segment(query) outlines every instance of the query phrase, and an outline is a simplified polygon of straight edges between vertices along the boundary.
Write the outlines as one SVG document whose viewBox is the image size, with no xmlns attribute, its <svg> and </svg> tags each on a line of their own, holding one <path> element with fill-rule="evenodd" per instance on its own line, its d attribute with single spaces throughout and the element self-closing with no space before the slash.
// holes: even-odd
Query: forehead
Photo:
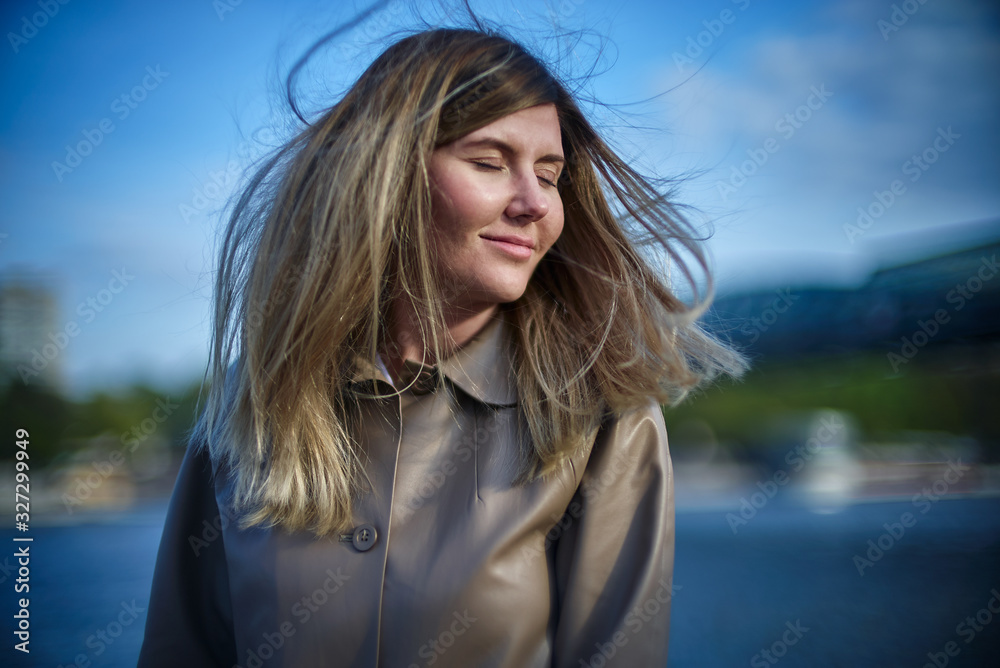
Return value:
<svg viewBox="0 0 1000 668">
<path fill-rule="evenodd" d="M 544 104 L 513 112 L 458 139 L 455 144 L 459 146 L 471 146 L 499 142 L 519 151 L 536 152 L 543 154 L 562 154 L 561 128 L 555 104 Z"/>
</svg>

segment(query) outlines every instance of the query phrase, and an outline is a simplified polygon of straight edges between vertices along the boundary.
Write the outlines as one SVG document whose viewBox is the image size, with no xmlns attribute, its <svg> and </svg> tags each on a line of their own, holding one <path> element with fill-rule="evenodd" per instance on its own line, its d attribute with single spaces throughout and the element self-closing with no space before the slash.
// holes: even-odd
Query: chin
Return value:
<svg viewBox="0 0 1000 668">
<path fill-rule="evenodd" d="M 478 290 L 470 294 L 472 301 L 484 304 L 498 304 L 514 302 L 524 294 L 526 287 L 524 284 L 517 286 L 511 286 L 487 288 Z"/>
<path fill-rule="evenodd" d="M 513 302 L 521 298 L 526 290 L 527 282 L 519 282 L 512 285 L 508 285 L 494 291 L 494 301 L 497 303 L 508 303 Z"/>
<path fill-rule="evenodd" d="M 458 284 L 466 286 L 458 291 L 458 301 L 474 308 L 481 308 L 473 305 L 491 305 L 514 302 L 524 295 L 531 276 L 516 275 L 501 275 L 467 277 L 464 281 L 459 278 L 452 285 Z"/>
</svg>

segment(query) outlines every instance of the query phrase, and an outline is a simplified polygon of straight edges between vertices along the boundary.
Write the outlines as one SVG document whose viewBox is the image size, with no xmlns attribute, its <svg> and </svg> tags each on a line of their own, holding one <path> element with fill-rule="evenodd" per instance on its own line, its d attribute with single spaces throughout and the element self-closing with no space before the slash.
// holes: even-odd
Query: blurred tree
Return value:
<svg viewBox="0 0 1000 668">
<path fill-rule="evenodd" d="M 30 435 L 32 459 L 39 466 L 50 464 L 70 455 L 95 437 L 106 436 L 130 453 L 154 436 L 164 439 L 173 447 L 186 446 L 188 432 L 193 425 L 200 384 L 196 382 L 179 392 L 170 392 L 146 386 L 137 385 L 118 392 L 98 391 L 81 401 L 73 402 L 42 386 L 28 385 L 13 379 L 0 396 L 0 423 L 5 433 L 13 434 L 17 428 L 27 429 Z M 13 458 L 13 449 L 4 447 L 0 460 Z"/>
<path fill-rule="evenodd" d="M 17 428 L 28 430 L 30 443 L 29 450 L 32 468 L 43 466 L 53 460 L 58 453 L 72 409 L 72 405 L 60 395 L 43 385 L 26 384 L 17 379 L 11 379 L 0 395 L 0 433 L 12 443 Z M 7 460 L 13 459 L 16 450 L 8 444 L 0 449 L 0 459 Z"/>
<path fill-rule="evenodd" d="M 1000 441 L 991 408 L 1000 394 L 1000 373 L 970 373 L 956 366 L 956 355 L 969 353 L 942 346 L 926 350 L 897 373 L 892 373 L 884 354 L 864 353 L 832 357 L 816 357 L 767 362 L 763 360 L 739 383 L 724 381 L 690 398 L 679 406 L 664 411 L 668 429 L 689 419 L 698 419 L 709 425 L 718 439 L 732 444 L 737 451 L 751 452 L 768 444 L 762 443 L 769 425 L 786 414 L 829 408 L 843 411 L 854 418 L 865 441 L 891 441 L 905 431 L 935 431 L 976 438 L 983 447 L 983 456 L 990 461 L 1000 459 Z M 684 442 L 671 444 L 684 449 Z"/>
</svg>

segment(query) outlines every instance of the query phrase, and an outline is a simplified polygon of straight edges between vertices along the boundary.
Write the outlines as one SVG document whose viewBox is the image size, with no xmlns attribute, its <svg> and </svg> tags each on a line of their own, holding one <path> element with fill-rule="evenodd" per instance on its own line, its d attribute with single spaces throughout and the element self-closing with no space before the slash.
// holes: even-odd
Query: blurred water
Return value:
<svg viewBox="0 0 1000 668">
<path fill-rule="evenodd" d="M 670 666 L 776 666 L 758 653 L 781 641 L 787 623 L 809 629 L 788 648 L 779 665 L 819 667 L 902 666 L 920 668 L 954 640 L 961 651 L 938 666 L 1000 666 L 1000 614 L 986 613 L 993 618 L 967 644 L 968 634 L 958 635 L 955 627 L 987 606 L 993 589 L 1000 591 L 1000 498 L 940 500 L 922 514 L 911 502 L 855 504 L 835 514 L 817 514 L 796 505 L 770 504 L 734 535 L 722 512 L 678 514 L 675 581 L 683 587 L 675 593 L 672 609 Z M 889 524 L 895 533 L 902 514 L 911 512 L 916 522 L 897 539 L 881 539 L 889 548 L 860 575 L 853 556 L 865 557 L 869 539 L 877 543 Z M 990 604 L 1000 611 L 1000 597 Z"/>
<path fill-rule="evenodd" d="M 994 588 L 1000 591 L 1000 498 L 943 500 L 935 504 L 860 576 L 852 559 L 905 513 L 915 511 L 911 503 L 858 504 L 833 514 L 816 514 L 796 505 L 773 503 L 734 534 L 722 511 L 678 513 L 677 539 L 670 666 L 878 666 L 924 666 L 930 653 L 949 666 L 1000 666 L 1000 619 L 990 619 L 972 638 L 955 630 L 967 616 L 983 615 Z M 134 666 L 140 647 L 151 578 L 165 507 L 159 503 L 95 523 L 31 530 L 31 656 L 12 651 L 13 573 L 0 584 L 4 642 L 0 662 L 3 666 L 70 666 L 79 658 L 81 666 Z M 12 547 L 15 531 L 0 531 L 0 542 Z M 771 662 L 759 652 L 773 648 L 784 656 Z M 957 657 L 942 654 L 948 641 L 956 641 Z M 113 639 L 119 618 L 130 620 Z M 110 644 L 99 639 L 102 630 Z"/>
<path fill-rule="evenodd" d="M 30 544 L 30 612 L 31 628 L 30 657 L 13 649 L 13 613 L 17 608 L 13 589 L 17 566 L 13 553 L 25 543 L 14 543 L 11 538 L 25 535 L 11 530 L 0 531 L 0 566 L 7 566 L 7 556 L 14 568 L 8 576 L 0 569 L 0 603 L 2 610 L 4 647 L 0 648 L 0 664 L 7 666 L 55 667 L 62 666 L 135 666 L 141 642 L 155 558 L 166 510 L 166 503 L 157 503 L 127 512 L 72 526 L 33 527 L 29 533 L 34 539 Z"/>
</svg>

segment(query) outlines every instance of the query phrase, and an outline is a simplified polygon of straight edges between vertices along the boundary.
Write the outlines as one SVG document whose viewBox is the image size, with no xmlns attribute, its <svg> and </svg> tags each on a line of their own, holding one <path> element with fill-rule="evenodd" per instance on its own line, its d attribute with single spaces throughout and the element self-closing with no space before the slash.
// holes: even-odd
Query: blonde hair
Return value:
<svg viewBox="0 0 1000 668">
<path fill-rule="evenodd" d="M 442 308 L 447 299 L 437 281 L 430 238 L 431 203 L 427 161 L 433 150 L 517 110 L 548 103 L 557 106 L 567 164 L 558 185 L 565 209 L 565 230 L 536 270 L 523 297 L 503 307 L 511 325 L 520 407 L 533 438 L 515 482 L 519 484 L 553 473 L 572 454 L 585 447 L 608 411 L 621 411 L 652 398 L 673 403 L 702 380 L 720 372 L 739 373 L 742 358 L 701 331 L 694 320 L 704 306 L 686 307 L 636 249 L 622 225 L 632 225 L 657 241 L 695 284 L 673 243 L 687 250 L 708 274 L 704 258 L 686 221 L 657 188 L 627 165 L 600 139 L 568 92 L 537 59 L 512 40 L 482 30 L 438 29 L 407 36 L 384 51 L 339 101 L 262 165 L 236 202 L 224 234 L 216 285 L 208 405 L 191 441 L 209 447 L 214 461 L 228 463 L 234 477 L 234 501 L 245 525 L 274 524 L 324 535 L 349 529 L 364 467 L 347 421 L 349 399 L 343 393 L 357 359 L 373 361 L 386 340 L 386 313 L 392 299 L 405 298 L 419 315 L 425 346 L 440 360 L 446 338 Z"/>
</svg>

